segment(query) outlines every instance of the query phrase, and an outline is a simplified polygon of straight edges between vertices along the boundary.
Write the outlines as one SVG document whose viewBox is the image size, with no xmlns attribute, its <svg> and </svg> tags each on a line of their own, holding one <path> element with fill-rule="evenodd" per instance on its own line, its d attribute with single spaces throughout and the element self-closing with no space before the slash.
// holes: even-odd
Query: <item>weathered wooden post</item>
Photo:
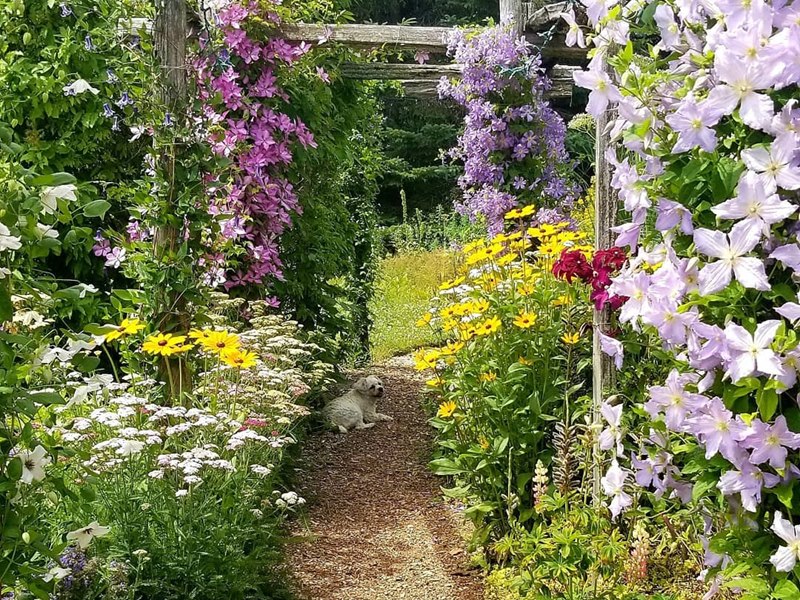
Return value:
<svg viewBox="0 0 800 600">
<path fill-rule="evenodd" d="M 526 22 L 525 7 L 522 0 L 500 0 L 500 19 L 501 23 L 513 23 L 513 31 L 520 36 L 524 34 Z"/>
<path fill-rule="evenodd" d="M 607 126 L 614 118 L 616 110 L 609 107 L 596 121 L 595 188 L 594 210 L 595 216 L 595 249 L 605 249 L 611 247 L 615 241 L 611 229 L 615 224 L 617 213 L 617 196 L 611 185 L 611 169 L 606 153 L 610 146 Z M 595 504 L 600 504 L 601 458 L 598 429 L 602 422 L 600 407 L 603 400 L 614 386 L 615 368 L 610 357 L 601 351 L 599 332 L 608 333 L 610 326 L 611 311 L 607 307 L 600 311 L 595 310 L 593 316 L 593 375 L 592 420 L 594 445 L 593 450 L 593 480 L 592 493 Z"/>
<path fill-rule="evenodd" d="M 160 100 L 176 125 L 165 132 L 170 137 L 161 149 L 160 168 L 167 177 L 166 199 L 160 225 L 154 235 L 153 253 L 157 261 L 170 261 L 177 250 L 182 219 L 177 210 L 178 183 L 175 176 L 180 143 L 173 132 L 178 131 L 185 122 L 188 86 L 186 47 L 188 31 L 186 0 L 160 0 L 157 5 L 157 12 L 154 24 L 154 48 L 159 69 Z M 187 332 L 190 324 L 185 300 L 169 287 L 168 281 L 161 295 L 161 306 L 157 307 L 157 322 L 162 329 Z M 182 358 L 165 358 L 161 368 L 169 386 L 169 396 L 177 398 L 191 387 L 191 376 L 188 366 Z"/>
</svg>

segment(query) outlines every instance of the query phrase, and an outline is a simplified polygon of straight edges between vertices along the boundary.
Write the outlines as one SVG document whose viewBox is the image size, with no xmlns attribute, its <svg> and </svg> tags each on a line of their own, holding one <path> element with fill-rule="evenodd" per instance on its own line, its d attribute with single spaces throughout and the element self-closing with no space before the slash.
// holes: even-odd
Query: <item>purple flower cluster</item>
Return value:
<svg viewBox="0 0 800 600">
<path fill-rule="evenodd" d="M 542 97 L 550 84 L 543 72 L 540 58 L 523 39 L 517 37 L 504 27 L 494 27 L 478 33 L 456 30 L 450 34 L 449 53 L 463 68 L 462 77 L 458 81 L 442 80 L 439 87 L 440 97 L 452 99 L 466 109 L 465 128 L 457 147 L 449 152 L 449 159 L 464 162 L 464 173 L 458 181 L 464 196 L 456 209 L 473 218 L 486 217 L 491 234 L 503 231 L 503 215 L 515 206 L 535 203 L 544 206 L 560 205 L 570 208 L 579 190 L 564 176 L 563 166 L 569 162 L 564 143 L 566 132 L 564 122 Z"/>
<path fill-rule="evenodd" d="M 220 11 L 218 20 L 222 36 L 220 44 L 207 40 L 204 54 L 194 62 L 206 121 L 211 124 L 209 138 L 213 152 L 231 160 L 231 180 L 222 186 L 216 177 L 207 177 L 208 188 L 213 197 L 210 210 L 221 218 L 221 237 L 246 251 L 233 273 L 223 277 L 219 261 L 206 261 L 211 270 L 206 279 L 208 283 L 228 287 L 263 283 L 270 277 L 280 278 L 282 265 L 279 255 L 279 238 L 292 224 L 292 214 L 302 211 L 295 189 L 286 177 L 286 170 L 293 160 L 293 145 L 316 148 L 314 137 L 303 122 L 282 112 L 281 104 L 290 100 L 278 83 L 280 68 L 293 64 L 311 48 L 306 44 L 294 45 L 278 38 L 257 42 L 248 35 L 247 27 L 251 22 L 264 21 L 277 25 L 278 19 L 275 13 L 260 5 L 235 3 Z"/>
<path fill-rule="evenodd" d="M 622 87 L 623 72 L 608 72 L 604 62 L 613 42 L 620 49 L 628 42 L 629 29 L 642 7 L 624 3 L 614 18 L 609 11 L 617 0 L 582 0 L 595 32 L 594 43 L 601 48 L 585 72 L 576 74 L 576 83 L 591 90 L 588 111 L 598 117 L 609 105 L 619 111 L 609 130 L 626 152 L 622 161 L 612 152 L 613 184 L 632 219 L 616 229 L 618 246 L 630 246 L 634 257 L 608 290 L 626 298 L 619 319 L 635 328 L 650 327 L 682 366 L 672 371 L 664 384 L 650 387 L 645 410 L 675 434 L 694 437 L 709 459 L 719 455 L 728 462 L 717 484 L 733 511 L 746 510 L 748 520 L 762 517 L 763 490 L 800 480 L 792 452 L 800 448 L 800 434 L 791 431 L 780 408 L 797 403 L 800 348 L 794 336 L 785 334 L 800 317 L 800 303 L 773 300 L 772 290 L 797 292 L 800 258 L 797 218 L 800 183 L 800 110 L 796 106 L 800 76 L 800 10 L 795 3 L 762 0 L 659 3 L 654 15 L 662 36 L 656 50 L 669 54 L 668 69 L 652 70 L 642 77 L 628 75 L 651 67 L 631 63 Z M 699 165 L 713 157 L 740 176 L 730 198 L 717 203 L 703 196 L 706 209 L 687 190 L 694 181 L 670 183 L 672 177 L 686 177 L 677 166 L 685 164 L 688 152 Z M 664 477 L 665 445 L 653 444 L 646 458 L 632 457 L 638 483 L 661 492 L 688 484 Z M 776 514 L 773 530 L 782 540 L 794 543 L 786 522 Z M 778 551 L 771 562 L 781 572 L 795 565 Z M 710 306 L 728 301 L 731 311 L 724 319 Z M 695 226 L 695 219 L 706 225 L 716 220 L 719 230 Z M 745 302 L 730 301 L 748 294 Z M 723 563 L 719 556 L 709 567 Z"/>
</svg>

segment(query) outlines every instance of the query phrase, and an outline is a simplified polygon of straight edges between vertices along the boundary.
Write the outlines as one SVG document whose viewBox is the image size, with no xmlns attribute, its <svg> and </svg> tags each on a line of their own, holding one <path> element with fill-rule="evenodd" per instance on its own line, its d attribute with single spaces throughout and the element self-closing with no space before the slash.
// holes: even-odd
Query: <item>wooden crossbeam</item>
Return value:
<svg viewBox="0 0 800 600">
<path fill-rule="evenodd" d="M 355 63 L 344 63 L 341 68 L 342 76 L 349 79 L 370 80 L 390 80 L 397 81 L 402 84 L 408 96 L 426 98 L 434 98 L 438 96 L 438 84 L 442 77 L 459 77 L 463 69 L 461 65 L 433 65 L 374 63 L 363 64 Z M 556 65 L 547 72 L 552 87 L 546 92 L 545 98 L 561 104 L 572 99 L 573 83 L 573 72 L 580 67 L 565 65 Z"/>
<path fill-rule="evenodd" d="M 402 49 L 441 53 L 446 52 L 446 38 L 451 29 L 443 27 L 422 27 L 363 24 L 343 24 L 337 25 L 301 24 L 286 24 L 281 27 L 281 35 L 285 40 L 295 42 L 315 42 L 321 39 L 327 39 L 352 46 L 371 48 L 389 46 Z"/>
</svg>

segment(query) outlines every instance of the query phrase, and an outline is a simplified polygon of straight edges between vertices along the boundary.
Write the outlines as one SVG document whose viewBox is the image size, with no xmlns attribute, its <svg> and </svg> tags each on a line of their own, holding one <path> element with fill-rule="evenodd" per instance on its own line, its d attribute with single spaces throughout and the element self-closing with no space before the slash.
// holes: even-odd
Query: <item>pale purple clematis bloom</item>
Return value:
<svg viewBox="0 0 800 600">
<path fill-rule="evenodd" d="M 769 88 L 772 82 L 768 72 L 751 64 L 744 65 L 734 54 L 721 49 L 716 53 L 715 64 L 718 77 L 724 83 L 712 89 L 702 105 L 711 111 L 724 115 L 731 114 L 739 105 L 739 113 L 743 122 L 753 128 L 765 130 L 769 127 L 774 116 L 774 103 L 768 95 L 755 91 Z"/>
<path fill-rule="evenodd" d="M 705 370 L 711 370 L 718 366 L 722 363 L 722 357 L 727 355 L 727 342 L 723 330 L 718 326 L 705 323 L 699 321 L 692 324 L 692 334 L 697 338 L 706 340 L 707 341 L 691 353 L 690 358 L 690 363 L 693 368 Z"/>
<path fill-rule="evenodd" d="M 124 262 L 126 254 L 126 249 L 119 247 L 115 247 L 106 255 L 106 259 L 105 266 L 119 269 L 121 265 Z"/>
<path fill-rule="evenodd" d="M 800 525 L 795 526 L 788 520 L 784 519 L 781 513 L 776 511 L 771 529 L 780 539 L 787 543 L 787 546 L 782 546 L 770 557 L 770 561 L 778 572 L 791 572 L 800 558 Z"/>
<path fill-rule="evenodd" d="M 585 48 L 586 44 L 583 32 L 581 28 L 577 23 L 575 17 L 574 9 L 570 7 L 570 11 L 566 13 L 560 13 L 560 17 L 566 22 L 569 27 L 565 42 L 567 46 L 571 47 L 576 45 L 581 48 Z"/>
<path fill-rule="evenodd" d="M 636 471 L 634 475 L 634 479 L 639 486 L 646 488 L 660 484 L 658 474 L 659 466 L 650 458 L 641 459 L 632 454 L 631 457 L 631 464 Z"/>
<path fill-rule="evenodd" d="M 788 244 L 777 247 L 769 256 L 769 258 L 776 259 L 796 272 L 800 272 L 800 247 L 796 244 Z"/>
<path fill-rule="evenodd" d="M 762 488 L 772 488 L 780 482 L 780 478 L 774 474 L 763 472 L 755 466 L 746 465 L 740 470 L 733 470 L 725 472 L 721 477 L 717 485 L 718 489 L 726 495 L 740 494 L 742 506 L 749 512 L 756 512 L 758 505 L 761 501 Z"/>
<path fill-rule="evenodd" d="M 675 15 L 669 5 L 659 4 L 655 11 L 654 16 L 655 21 L 659 28 L 661 35 L 661 40 L 658 46 L 668 49 L 673 49 L 681 43 L 680 29 L 675 19 Z"/>
<path fill-rule="evenodd" d="M 610 468 L 602 478 L 601 482 L 604 491 L 607 496 L 612 497 L 609 507 L 612 515 L 612 519 L 615 521 L 619 514 L 632 505 L 632 497 L 624 491 L 624 487 L 628 472 L 622 469 L 615 459 Z"/>
<path fill-rule="evenodd" d="M 711 128 L 719 121 L 720 115 L 712 111 L 705 105 L 699 105 L 691 100 L 682 104 L 677 111 L 666 117 L 666 121 L 678 134 L 678 139 L 672 150 L 673 153 L 681 153 L 698 147 L 707 152 L 713 152 L 717 144 L 716 132 Z"/>
<path fill-rule="evenodd" d="M 582 4 L 586 7 L 586 12 L 591 24 L 595 25 L 608 14 L 610 8 L 617 4 L 618 0 L 580 0 Z"/>
<path fill-rule="evenodd" d="M 735 419 L 731 411 L 727 410 L 719 398 L 713 398 L 708 405 L 704 408 L 703 413 L 692 419 L 688 429 L 700 438 L 706 449 L 705 458 L 710 459 L 718 453 L 731 462 L 736 463 L 740 453 L 739 443 L 744 438 L 747 428 L 743 423 Z"/>
<path fill-rule="evenodd" d="M 769 148 L 757 147 L 744 150 L 741 156 L 746 166 L 751 170 L 761 174 L 761 178 L 772 187 L 777 186 L 787 190 L 795 190 L 800 189 L 800 167 L 794 157 L 797 147 L 796 141 L 787 136 L 782 136 L 774 141 Z"/>
<path fill-rule="evenodd" d="M 765 178 L 752 171 L 748 171 L 741 178 L 738 184 L 736 197 L 726 201 L 710 209 L 719 217 L 725 219 L 750 219 L 757 220 L 766 225 L 782 222 L 797 211 L 797 206 L 779 198 L 774 179 Z"/>
<path fill-rule="evenodd" d="M 644 272 L 640 272 L 630 275 L 617 277 L 609 288 L 609 294 L 622 296 L 628 298 L 622 308 L 619 318 L 621 322 L 630 322 L 649 310 L 649 304 L 648 291 L 650 284 L 650 276 Z"/>
<path fill-rule="evenodd" d="M 694 229 L 693 225 L 691 212 L 681 204 L 665 198 L 661 198 L 657 205 L 657 216 L 655 226 L 658 231 L 666 231 L 678 226 L 681 232 L 687 235 L 691 235 Z"/>
<path fill-rule="evenodd" d="M 758 258 L 745 256 L 760 242 L 762 228 L 753 226 L 745 220 L 736 224 L 727 236 L 722 231 L 703 229 L 699 229 L 694 232 L 694 240 L 697 250 L 701 253 L 721 260 L 706 265 L 700 272 L 698 281 L 700 294 L 704 296 L 718 292 L 728 286 L 734 273 L 737 279 L 744 287 L 768 291 L 770 287 L 764 268 L 763 262 Z"/>
<path fill-rule="evenodd" d="M 776 307 L 775 310 L 776 312 L 785 318 L 794 323 L 800 320 L 800 303 L 789 302 L 784 304 L 780 307 Z M 800 302 L 800 294 L 798 299 Z"/>
<path fill-rule="evenodd" d="M 591 90 L 586 110 L 590 114 L 598 119 L 608 106 L 609 102 L 617 102 L 621 99 L 621 95 L 618 89 L 612 82 L 608 73 L 599 68 L 591 70 L 574 72 L 573 77 L 575 82 L 578 86 Z"/>
<path fill-rule="evenodd" d="M 680 312 L 678 306 L 669 302 L 657 300 L 651 303 L 648 311 L 642 317 L 643 321 L 657 329 L 661 338 L 672 345 L 680 345 L 685 343 L 687 338 L 687 329 L 697 318 L 696 310 L 692 311 Z"/>
<path fill-rule="evenodd" d="M 668 428 L 677 432 L 683 431 L 686 419 L 690 414 L 700 409 L 706 404 L 707 400 L 703 395 L 689 392 L 685 389 L 688 384 L 696 381 L 696 376 L 692 374 L 681 374 L 674 368 L 668 376 L 664 386 L 652 386 L 648 388 L 650 398 L 644 405 L 645 410 L 655 419 L 662 410 L 665 415 L 665 422 Z"/>
<path fill-rule="evenodd" d="M 741 326 L 734 323 L 729 323 L 724 330 L 729 356 L 727 362 L 726 376 L 730 376 L 733 383 L 758 372 L 765 374 L 778 376 L 783 374 L 783 368 L 779 357 L 770 347 L 782 322 L 778 320 L 768 320 L 759 324 L 754 334 L 751 334 Z"/>
<path fill-rule="evenodd" d="M 616 450 L 617 456 L 622 456 L 624 452 L 624 448 L 622 442 L 622 436 L 620 428 L 623 406 L 622 404 L 613 406 L 604 401 L 600 406 L 600 411 L 602 416 L 608 425 L 599 435 L 599 446 L 601 450 L 606 451 L 610 450 L 616 446 Z"/>
<path fill-rule="evenodd" d="M 751 424 L 743 443 L 744 447 L 751 448 L 750 462 L 754 465 L 759 465 L 768 462 L 770 466 L 776 469 L 784 469 L 788 453 L 787 448 L 795 449 L 800 448 L 800 435 L 789 430 L 784 416 L 780 415 L 773 424 L 765 423 L 759 419 L 754 419 Z"/>
<path fill-rule="evenodd" d="M 620 341 L 599 331 L 598 332 L 601 349 L 603 353 L 613 358 L 615 365 L 618 370 L 622 367 L 624 355 L 623 346 Z"/>
</svg>

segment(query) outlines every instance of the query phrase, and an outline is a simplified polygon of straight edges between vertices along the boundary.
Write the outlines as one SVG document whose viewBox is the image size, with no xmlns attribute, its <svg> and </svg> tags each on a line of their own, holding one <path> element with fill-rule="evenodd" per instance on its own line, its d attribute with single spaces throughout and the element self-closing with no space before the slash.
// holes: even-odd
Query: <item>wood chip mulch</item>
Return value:
<svg viewBox="0 0 800 600">
<path fill-rule="evenodd" d="M 420 401 L 423 384 L 402 361 L 394 361 L 389 365 L 372 367 L 371 372 L 383 380 L 387 393 L 379 402 L 378 410 L 393 417 L 395 421 L 379 423 L 371 429 L 342 434 L 323 432 L 309 439 L 303 453 L 299 490 L 308 500 L 308 513 L 293 525 L 293 542 L 287 546 L 287 563 L 295 583 L 297 597 L 306 600 L 477 600 L 483 599 L 481 571 L 470 567 L 465 547 L 463 518 L 455 508 L 443 501 L 440 486 L 444 482 L 428 471 L 426 464 L 431 456 L 433 434 Z"/>
</svg>

